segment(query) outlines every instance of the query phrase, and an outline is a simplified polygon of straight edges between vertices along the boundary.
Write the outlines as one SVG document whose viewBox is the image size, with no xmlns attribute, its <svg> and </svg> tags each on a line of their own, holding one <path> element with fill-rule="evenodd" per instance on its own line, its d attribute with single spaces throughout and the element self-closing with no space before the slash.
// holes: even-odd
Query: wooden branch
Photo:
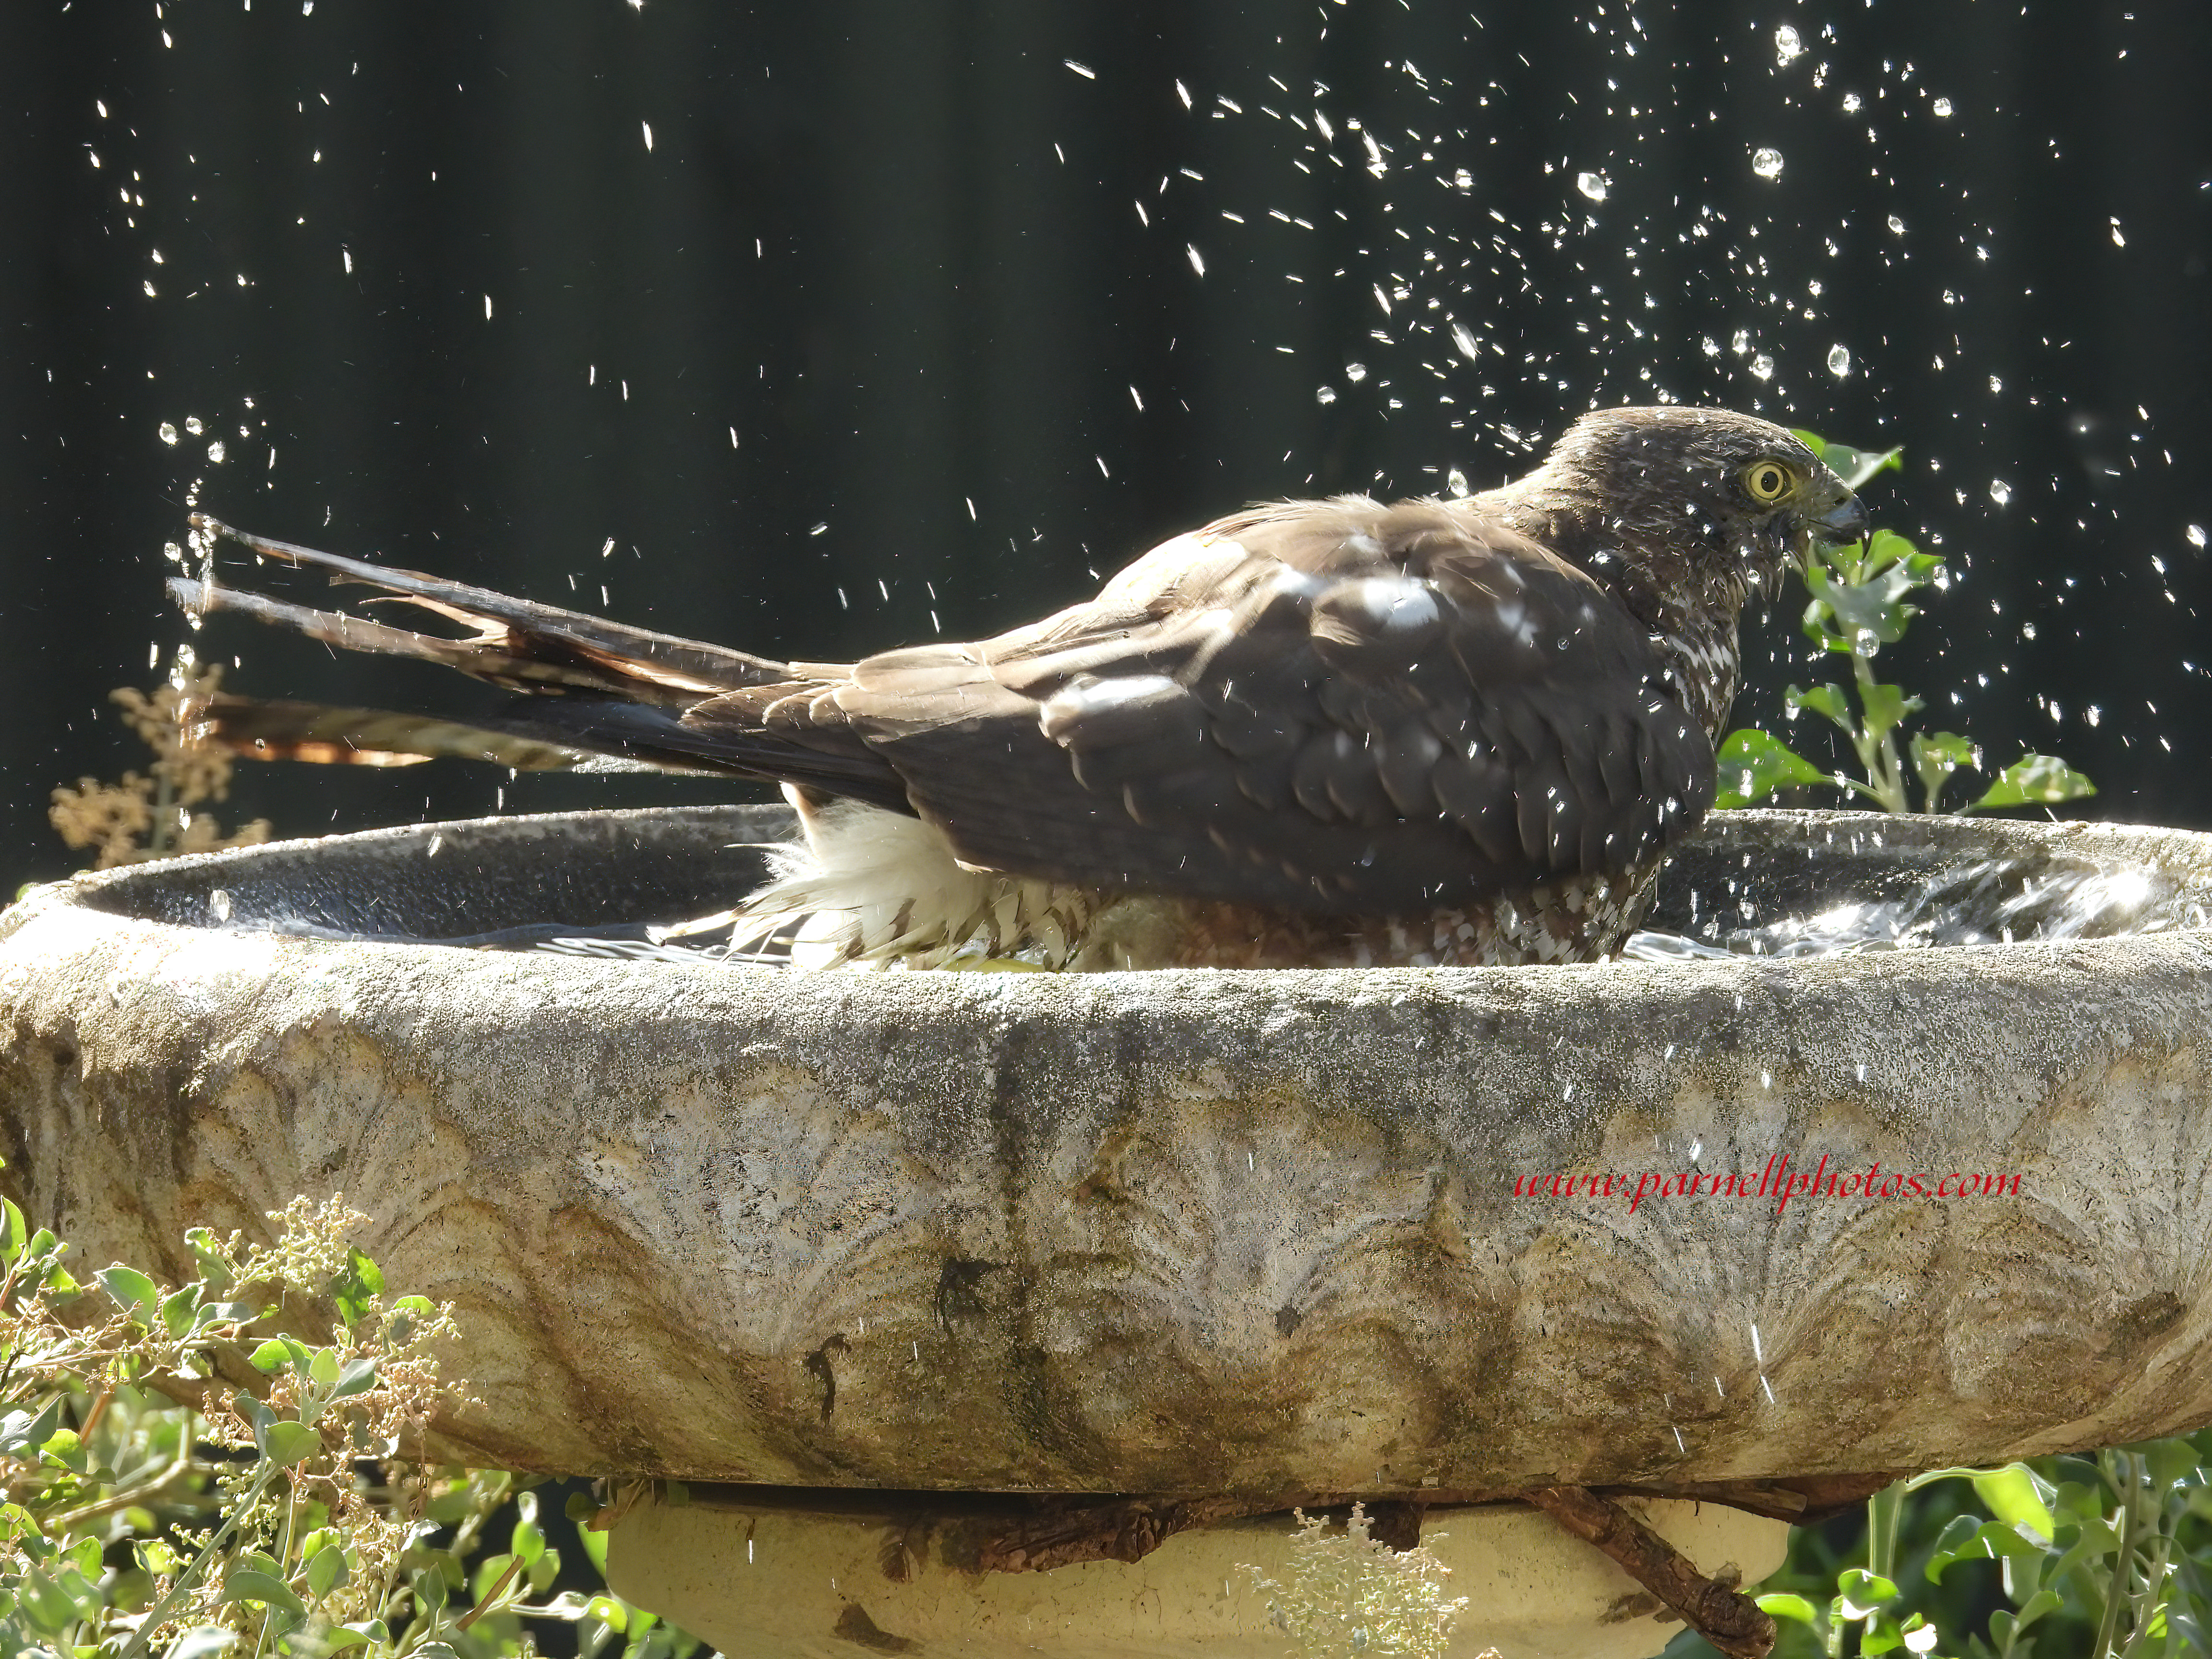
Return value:
<svg viewBox="0 0 2212 1659">
<path fill-rule="evenodd" d="M 1718 1650 L 1734 1659 L 1767 1659 L 1778 1636 L 1774 1622 L 1747 1596 L 1706 1577 L 1656 1532 L 1610 1501 L 1581 1486 L 1533 1488 L 1523 1495 L 1528 1503 L 1550 1515 L 1565 1530 L 1595 1546 L 1678 1613 Z"/>
<path fill-rule="evenodd" d="M 971 1522 L 957 1534 L 952 1553 L 981 1571 L 1040 1571 L 1079 1562 L 1110 1559 L 1134 1563 L 1181 1531 L 1251 1515 L 1271 1513 L 1285 1507 L 1281 1498 L 1210 1498 L 1193 1499 L 1139 1499 L 1055 1510 L 1011 1523 Z"/>
</svg>

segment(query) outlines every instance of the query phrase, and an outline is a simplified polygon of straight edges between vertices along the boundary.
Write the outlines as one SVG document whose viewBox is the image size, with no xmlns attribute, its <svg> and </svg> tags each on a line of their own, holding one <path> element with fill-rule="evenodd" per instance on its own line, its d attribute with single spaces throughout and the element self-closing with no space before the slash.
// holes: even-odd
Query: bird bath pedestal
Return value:
<svg viewBox="0 0 2212 1659">
<path fill-rule="evenodd" d="M 1663 902 L 1812 908 L 1987 858 L 2026 878 L 2087 865 L 2137 872 L 2165 932 L 1850 956 L 1515 969 L 1111 975 L 833 974 L 491 951 L 395 941 L 698 913 L 744 890 L 775 813 L 733 808 L 445 824 L 212 854 L 40 889 L 0 921 L 0 1129 L 12 1196 L 98 1265 L 116 1257 L 188 1277 L 187 1225 L 254 1231 L 293 1196 L 343 1194 L 374 1219 L 362 1241 L 394 1287 L 454 1302 L 462 1336 L 447 1366 L 477 1398 L 436 1423 L 437 1451 L 485 1465 L 689 1482 L 692 1503 L 637 1507 L 613 1533 L 614 1584 L 736 1654 L 1272 1654 L 1285 1644 L 1243 1562 L 1284 1578 L 1290 1523 L 1250 1510 L 1358 1498 L 1443 1540 L 1464 1651 L 1648 1654 L 1668 1636 L 1638 1585 L 1509 1496 L 1557 1485 L 1675 1496 L 1650 1512 L 1700 1565 L 1760 1577 L 1778 1559 L 1780 1525 L 1699 1498 L 1732 1498 L 1784 1516 L 1900 1471 L 2131 1441 L 2212 1419 L 2212 838 L 2154 830 L 1780 813 L 1721 815 L 1676 859 Z M 1167 1516 L 1228 1516 L 1123 1561 Z"/>
</svg>

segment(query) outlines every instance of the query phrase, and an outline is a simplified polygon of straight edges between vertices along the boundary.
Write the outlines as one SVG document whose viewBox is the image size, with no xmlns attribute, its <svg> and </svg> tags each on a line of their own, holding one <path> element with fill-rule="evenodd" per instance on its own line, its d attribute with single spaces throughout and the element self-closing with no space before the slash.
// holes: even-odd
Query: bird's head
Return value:
<svg viewBox="0 0 2212 1659">
<path fill-rule="evenodd" d="M 1740 605 L 1754 591 L 1775 599 L 1788 569 L 1805 570 L 1814 544 L 1857 541 L 1869 532 L 1869 514 L 1849 487 L 1790 432 L 1765 420 L 1724 410 L 1655 405 L 1602 410 L 1580 416 L 1524 484 L 1547 509 L 1577 520 L 1565 540 L 1579 542 L 1601 569 L 1607 554 L 1635 562 L 1662 583 L 1720 586 Z"/>
</svg>

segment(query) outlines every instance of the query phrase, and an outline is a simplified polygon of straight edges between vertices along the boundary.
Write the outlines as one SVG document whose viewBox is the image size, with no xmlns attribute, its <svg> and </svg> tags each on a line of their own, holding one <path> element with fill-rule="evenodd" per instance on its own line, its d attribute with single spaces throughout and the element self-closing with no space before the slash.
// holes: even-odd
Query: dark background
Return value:
<svg viewBox="0 0 2212 1659">
<path fill-rule="evenodd" d="M 1742 406 L 1860 445 L 1904 444 L 1911 468 L 1869 492 L 1879 520 L 1949 554 L 1957 584 L 1932 600 L 1892 672 L 2002 763 L 2025 745 L 2063 754 L 2103 786 L 2088 814 L 2212 827 L 2205 744 L 2208 483 L 2212 11 L 2197 0 L 2030 4 L 1438 4 L 1420 1 L 874 0 L 807 6 L 616 0 L 9 0 L 0 9 L 0 880 L 56 876 L 75 863 L 44 817 L 52 785 L 144 763 L 104 697 L 187 639 L 254 693 L 418 705 L 452 688 L 222 619 L 193 638 L 160 592 L 190 498 L 252 529 L 574 604 L 769 653 L 832 659 L 911 640 L 988 633 L 1072 600 L 1150 543 L 1256 497 L 1497 483 L 1586 406 L 1667 397 Z M 524 777 L 446 763 L 398 772 L 244 767 L 224 820 L 266 814 L 289 834 L 568 804 L 728 796 L 707 782 Z M 1776 722 L 1782 684 L 1809 676 L 1792 598 L 1753 637 L 1740 721 Z"/>
</svg>

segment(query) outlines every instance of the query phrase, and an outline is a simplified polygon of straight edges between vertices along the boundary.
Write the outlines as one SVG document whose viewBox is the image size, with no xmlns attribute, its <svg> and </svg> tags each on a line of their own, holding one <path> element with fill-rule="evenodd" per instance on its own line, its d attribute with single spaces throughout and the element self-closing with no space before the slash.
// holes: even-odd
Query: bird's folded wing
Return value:
<svg viewBox="0 0 2212 1659">
<path fill-rule="evenodd" d="M 1001 641 L 896 652 L 862 660 L 828 701 L 900 774 L 914 806 L 943 827 L 966 862 L 1091 884 L 1323 910 L 1430 909 L 1575 872 L 1621 872 L 1645 864 L 1710 806 L 1715 769 L 1710 740 L 1668 691 L 1654 643 L 1603 589 L 1534 545 L 1438 505 L 1348 502 L 1216 526 L 1243 547 L 1234 560 L 1206 549 L 1204 580 L 1168 580 L 1172 603 L 1152 608 L 1126 592 L 1086 622 L 1080 608 Z"/>
</svg>

